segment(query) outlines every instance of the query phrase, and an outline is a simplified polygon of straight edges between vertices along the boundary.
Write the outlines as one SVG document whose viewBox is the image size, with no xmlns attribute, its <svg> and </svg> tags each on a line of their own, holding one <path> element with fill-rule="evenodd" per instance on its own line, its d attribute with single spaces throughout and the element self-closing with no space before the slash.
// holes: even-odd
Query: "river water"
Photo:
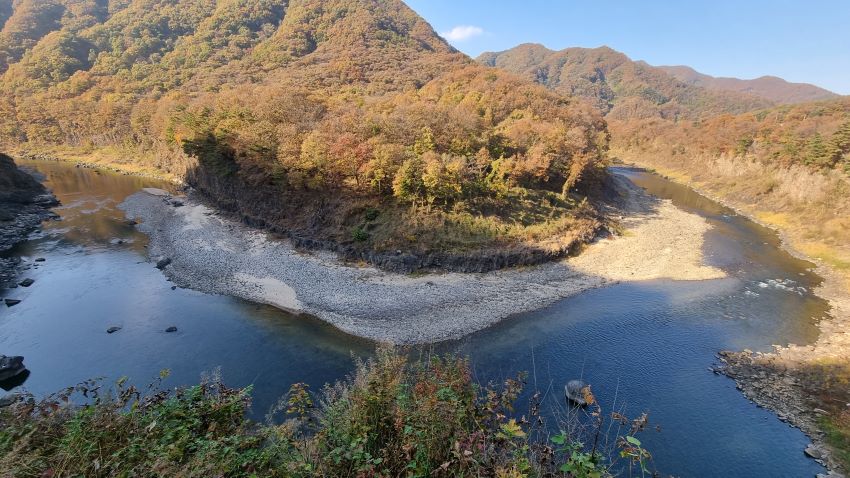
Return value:
<svg viewBox="0 0 850 478">
<path fill-rule="evenodd" d="M 707 219 L 714 226 L 705 238 L 706 261 L 727 271 L 729 278 L 697 282 L 655 281 L 621 284 L 580 294 L 538 311 L 517 316 L 459 340 L 428 347 L 426 351 L 454 351 L 469 355 L 478 381 L 501 380 L 523 370 L 529 372 L 529 388 L 542 391 L 547 409 L 562 407 L 563 383 L 579 376 L 590 382 L 603 408 L 635 416 L 648 411 L 651 427 L 640 436 L 662 475 L 776 477 L 813 476 L 824 469 L 802 454 L 808 438 L 767 411 L 756 407 L 735 389 L 734 382 L 709 370 L 721 349 L 769 350 L 772 344 L 807 343 L 817 339 L 816 322 L 828 314 L 828 305 L 810 292 L 821 280 L 811 272 L 812 265 L 780 250 L 777 235 L 684 187 L 649 173 L 623 168 L 615 170 L 654 194 Z M 23 355 L 31 374 L 21 387 L 40 395 L 95 376 L 115 380 L 124 375 L 140 385 L 153 381 L 162 369 L 171 370 L 166 386 L 197 383 L 202 374 L 218 370 L 230 386 L 254 386 L 253 412 L 260 418 L 294 382 L 307 382 L 315 391 L 352 371 L 352 356 L 369 356 L 375 344 L 342 333 L 320 321 L 232 298 L 173 287 L 146 257 L 146 238 L 127 223 L 117 205 L 141 187 L 169 187 L 157 181 L 83 169 L 60 163 L 24 162 L 24 166 L 40 171 L 63 205 L 56 209 L 62 220 L 46 222 L 42 232 L 11 251 L 32 267 L 23 274 L 36 282 L 30 287 L 0 291 L 0 296 L 23 300 L 16 307 L 0 307 L 0 354 Z M 113 325 L 123 328 L 112 335 L 104 331 Z M 174 334 L 164 332 L 170 325 L 179 328 Z"/>
</svg>

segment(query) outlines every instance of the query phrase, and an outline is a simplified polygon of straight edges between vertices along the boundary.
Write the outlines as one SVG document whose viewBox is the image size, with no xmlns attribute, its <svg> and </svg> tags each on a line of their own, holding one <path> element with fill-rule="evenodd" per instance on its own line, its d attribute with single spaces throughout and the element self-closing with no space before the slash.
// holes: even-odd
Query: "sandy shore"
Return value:
<svg viewBox="0 0 850 478">
<path fill-rule="evenodd" d="M 701 280 L 725 277 L 722 271 L 702 264 L 703 235 L 710 227 L 704 219 L 646 194 L 623 177 L 616 178 L 626 195 L 623 221 L 626 232 L 620 237 L 598 240 L 577 257 L 540 266 L 478 274 L 447 273 L 410 276 L 385 272 L 371 267 L 356 267 L 342 264 L 329 253 L 298 253 L 287 242 L 271 239 L 268 235 L 220 216 L 192 197 L 173 198 L 158 191 L 145 190 L 130 197 L 121 206 L 130 218 L 140 221 L 140 229 L 151 237 L 149 252 L 153 260 L 172 259 L 164 271 L 176 284 L 210 293 L 227 294 L 279 307 L 284 310 L 316 316 L 353 335 L 393 343 L 425 343 L 460 337 L 488 326 L 508 316 L 544 307 L 559 299 L 587 290 L 619 282 L 667 278 L 678 280 Z"/>
</svg>

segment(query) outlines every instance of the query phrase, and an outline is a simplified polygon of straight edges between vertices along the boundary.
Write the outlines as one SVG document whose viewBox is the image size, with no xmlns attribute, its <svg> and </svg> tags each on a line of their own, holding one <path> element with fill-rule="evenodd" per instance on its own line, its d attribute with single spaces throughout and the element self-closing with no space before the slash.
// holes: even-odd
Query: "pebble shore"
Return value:
<svg viewBox="0 0 850 478">
<path fill-rule="evenodd" d="M 492 325 L 505 317 L 545 307 L 555 301 L 591 289 L 623 281 L 663 278 L 693 280 L 721 278 L 724 272 L 702 264 L 703 235 L 710 227 L 705 220 L 646 194 L 623 177 L 617 177 L 625 202 L 622 222 L 627 232 L 619 237 L 600 239 L 586 248 L 579 256 L 538 266 L 481 273 L 432 273 L 406 275 L 344 264 L 331 253 L 305 253 L 295 250 L 290 244 L 226 218 L 204 204 L 196 195 L 174 198 L 163 191 L 147 190 L 131 195 L 121 206 L 129 218 L 139 221 L 139 229 L 150 236 L 149 253 L 152 261 L 172 260 L 162 271 L 176 284 L 209 293 L 226 294 L 256 302 L 269 304 L 287 311 L 315 316 L 350 334 L 382 342 L 401 344 L 428 343 L 457 338 Z"/>
</svg>

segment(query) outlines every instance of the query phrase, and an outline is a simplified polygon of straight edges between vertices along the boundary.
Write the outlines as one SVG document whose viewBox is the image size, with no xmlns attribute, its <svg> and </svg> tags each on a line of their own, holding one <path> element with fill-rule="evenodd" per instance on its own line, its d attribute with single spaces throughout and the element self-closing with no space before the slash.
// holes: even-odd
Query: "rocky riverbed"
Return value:
<svg viewBox="0 0 850 478">
<path fill-rule="evenodd" d="M 557 300 L 588 289 L 624 281 L 661 278 L 699 280 L 724 277 L 723 271 L 702 264 L 703 235 L 710 227 L 704 219 L 646 194 L 623 177 L 615 178 L 624 200 L 621 212 L 625 233 L 617 237 L 600 239 L 576 257 L 539 266 L 485 273 L 437 273 L 405 275 L 345 264 L 329 253 L 302 253 L 288 243 L 228 219 L 206 205 L 197 195 L 175 198 L 160 190 L 147 190 L 131 196 L 121 205 L 128 217 L 140 221 L 139 228 L 150 236 L 149 255 L 176 284 L 211 293 L 226 294 L 321 318 L 347 333 L 376 340 L 397 343 L 426 343 L 459 337 L 490 325 L 510 315 L 541 308 Z"/>
<path fill-rule="evenodd" d="M 830 477 L 845 477 L 840 471 L 841 464 L 835 458 L 835 452 L 828 444 L 821 423 L 824 419 L 850 413 L 850 387 L 846 386 L 850 368 L 850 300 L 842 278 L 830 269 L 821 265 L 817 271 L 825 280 L 816 291 L 817 295 L 829 301 L 831 308 L 829 317 L 819 323 L 821 332 L 817 341 L 809 345 L 776 346 L 774 351 L 769 353 L 754 352 L 747 350 L 739 352 L 724 352 L 720 354 L 721 366 L 719 370 L 735 380 L 740 390 L 749 398 L 758 404 L 772 410 L 784 421 L 804 431 L 814 442 L 805 452 L 830 469 Z"/>
<path fill-rule="evenodd" d="M 58 204 L 56 198 L 45 189 L 34 177 L 18 168 L 10 157 L 0 154 L 0 253 L 7 251 L 27 238 L 30 233 L 37 229 L 45 219 L 57 217 L 48 209 Z M 12 258 L 0 257 L 0 287 L 5 287 L 13 284 L 17 276 L 20 264 L 18 259 Z"/>
</svg>

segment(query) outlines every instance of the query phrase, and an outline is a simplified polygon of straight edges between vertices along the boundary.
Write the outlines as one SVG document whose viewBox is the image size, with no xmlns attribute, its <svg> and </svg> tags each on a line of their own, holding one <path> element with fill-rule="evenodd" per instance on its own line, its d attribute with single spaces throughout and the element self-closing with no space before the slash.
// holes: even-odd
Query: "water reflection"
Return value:
<svg viewBox="0 0 850 478">
<path fill-rule="evenodd" d="M 130 176 L 124 176 L 90 169 L 70 167 L 66 164 L 25 161 L 20 165 L 37 170 L 44 178 L 53 192 L 59 197 L 62 204 L 53 210 L 62 217 L 60 221 L 46 223 L 44 229 L 45 239 L 60 241 L 62 246 L 76 245 L 96 250 L 112 247 L 120 240 L 128 248 L 141 253 L 147 237 L 140 233 L 124 218 L 124 213 L 116 207 L 128 196 L 146 186 L 157 187 L 174 192 L 178 188 L 171 183 Z"/>
</svg>

